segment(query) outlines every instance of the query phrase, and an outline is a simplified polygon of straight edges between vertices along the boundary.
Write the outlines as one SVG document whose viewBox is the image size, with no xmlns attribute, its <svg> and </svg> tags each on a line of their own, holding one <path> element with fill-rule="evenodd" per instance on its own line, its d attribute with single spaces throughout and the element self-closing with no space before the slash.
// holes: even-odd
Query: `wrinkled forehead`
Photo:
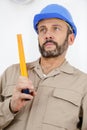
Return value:
<svg viewBox="0 0 87 130">
<path fill-rule="evenodd" d="M 67 26 L 71 29 L 71 27 L 68 23 L 63 20 L 56 18 L 51 18 L 49 19 L 44 19 L 40 21 L 39 22 L 37 26 L 37 28 L 41 27 L 41 26 L 54 25 L 60 25 L 61 27 L 64 26 L 64 27 Z"/>
</svg>

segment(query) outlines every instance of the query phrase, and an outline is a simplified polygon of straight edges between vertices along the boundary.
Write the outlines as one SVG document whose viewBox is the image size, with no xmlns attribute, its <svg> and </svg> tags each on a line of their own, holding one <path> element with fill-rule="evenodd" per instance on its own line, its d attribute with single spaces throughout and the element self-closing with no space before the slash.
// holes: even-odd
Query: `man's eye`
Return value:
<svg viewBox="0 0 87 130">
<path fill-rule="evenodd" d="M 43 28 L 38 31 L 40 32 L 46 32 L 46 30 L 47 29 Z"/>
<path fill-rule="evenodd" d="M 54 27 L 54 30 L 59 31 L 61 29 L 58 27 Z"/>
</svg>

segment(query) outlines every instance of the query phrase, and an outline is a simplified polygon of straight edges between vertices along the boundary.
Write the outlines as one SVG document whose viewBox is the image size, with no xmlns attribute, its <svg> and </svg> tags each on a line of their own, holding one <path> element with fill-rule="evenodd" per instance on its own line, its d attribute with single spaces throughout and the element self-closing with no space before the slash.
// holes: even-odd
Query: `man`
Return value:
<svg viewBox="0 0 87 130">
<path fill-rule="evenodd" d="M 68 10 L 61 6 L 56 4 L 51 4 L 42 9 L 40 13 L 35 15 L 34 20 L 34 28 L 38 35 L 39 49 L 41 53 L 41 57 L 36 61 L 32 63 L 27 63 L 27 69 L 29 74 L 29 78 L 24 77 L 20 75 L 20 69 L 19 64 L 13 65 L 6 70 L 3 74 L 1 78 L 0 93 L 1 93 L 0 98 L 1 99 L 0 106 L 0 128 L 3 130 L 60 130 L 87 130 L 87 75 L 69 64 L 65 58 L 68 47 L 73 44 L 77 33 L 77 29 L 70 14 Z M 29 90 L 29 94 L 23 93 L 23 90 L 27 89 Z"/>
</svg>

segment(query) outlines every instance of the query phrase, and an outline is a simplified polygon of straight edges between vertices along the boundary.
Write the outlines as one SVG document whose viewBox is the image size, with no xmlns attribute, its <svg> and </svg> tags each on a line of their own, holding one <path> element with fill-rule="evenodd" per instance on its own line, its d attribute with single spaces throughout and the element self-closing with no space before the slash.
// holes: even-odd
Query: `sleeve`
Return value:
<svg viewBox="0 0 87 130">
<path fill-rule="evenodd" d="M 82 126 L 81 130 L 87 130 L 87 93 L 86 93 L 83 99 L 82 104 L 83 113 L 82 116 L 83 114 L 82 121 Z"/>
<path fill-rule="evenodd" d="M 0 102 L 0 128 L 5 128 L 7 125 L 8 127 L 8 125 L 14 118 L 14 114 L 12 113 L 11 112 L 9 108 L 9 104 L 10 98 L 4 101 L 5 102 Z"/>
<path fill-rule="evenodd" d="M 13 114 L 10 110 L 9 105 L 12 95 L 12 88 L 13 90 L 12 86 L 13 88 L 12 84 L 14 84 L 12 79 L 16 79 L 11 75 L 14 75 L 15 76 L 13 72 L 13 67 L 10 68 L 12 69 L 7 69 L 0 78 L 0 129 L 2 129 L 9 125 L 14 118 L 16 114 Z"/>
</svg>

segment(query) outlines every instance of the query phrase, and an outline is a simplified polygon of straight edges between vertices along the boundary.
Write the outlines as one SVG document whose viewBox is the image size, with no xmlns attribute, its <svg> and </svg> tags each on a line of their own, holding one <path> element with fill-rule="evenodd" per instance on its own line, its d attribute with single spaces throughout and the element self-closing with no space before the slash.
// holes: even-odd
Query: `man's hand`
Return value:
<svg viewBox="0 0 87 130">
<path fill-rule="evenodd" d="M 24 106 L 25 106 L 28 101 L 24 99 L 27 99 L 32 100 L 35 95 L 36 95 L 33 84 L 32 84 L 31 80 L 30 80 L 26 77 L 20 76 L 17 84 L 15 88 L 14 89 L 13 95 L 10 103 L 10 108 L 13 113 L 17 112 L 18 111 Z M 24 89 L 29 89 L 30 94 L 28 94 L 22 93 L 23 88 Z"/>
</svg>

